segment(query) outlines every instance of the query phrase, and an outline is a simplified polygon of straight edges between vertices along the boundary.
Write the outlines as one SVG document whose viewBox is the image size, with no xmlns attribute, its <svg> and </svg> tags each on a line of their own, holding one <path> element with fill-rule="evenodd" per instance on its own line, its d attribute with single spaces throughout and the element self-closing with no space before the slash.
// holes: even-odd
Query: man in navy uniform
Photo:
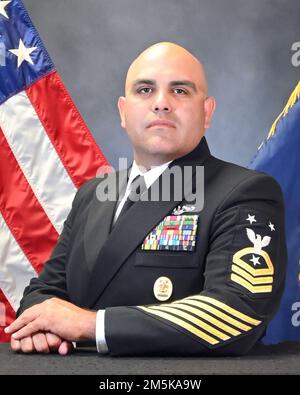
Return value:
<svg viewBox="0 0 300 395">
<path fill-rule="evenodd" d="M 63 355 L 69 352 L 74 341 L 95 341 L 99 353 L 108 353 L 113 356 L 129 355 L 238 355 L 246 353 L 263 335 L 267 325 L 277 310 L 283 290 L 287 262 L 284 229 L 284 215 L 282 195 L 278 185 L 271 177 L 216 159 L 211 155 L 204 136 L 205 131 L 210 125 L 215 106 L 215 98 L 208 96 L 207 83 L 203 67 L 197 59 L 185 49 L 173 43 L 158 43 L 145 50 L 130 66 L 127 76 L 124 97 L 120 97 L 118 103 L 122 127 L 126 129 L 133 146 L 134 160 L 124 190 L 118 201 L 100 201 L 96 195 L 103 182 L 109 183 L 113 176 L 92 179 L 82 186 L 76 196 L 58 243 L 39 277 L 33 279 L 25 290 L 16 321 L 7 328 L 7 332 L 12 334 L 11 346 L 13 350 L 27 352 L 43 352 L 56 351 Z M 180 199 L 171 194 L 169 201 L 143 201 L 142 196 L 160 184 L 166 171 L 175 167 L 194 169 L 189 181 L 195 186 L 195 170 L 199 165 L 204 167 L 204 205 L 200 208 L 189 203 L 185 196 Z M 143 180 L 144 189 L 140 193 L 140 199 L 124 210 L 136 179 Z"/>
</svg>

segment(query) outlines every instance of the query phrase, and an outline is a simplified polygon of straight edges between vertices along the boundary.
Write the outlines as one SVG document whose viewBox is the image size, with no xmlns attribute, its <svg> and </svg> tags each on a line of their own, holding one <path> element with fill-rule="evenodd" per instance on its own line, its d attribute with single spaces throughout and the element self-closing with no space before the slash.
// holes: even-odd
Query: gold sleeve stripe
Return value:
<svg viewBox="0 0 300 395">
<path fill-rule="evenodd" d="M 232 271 L 239 275 L 249 282 L 254 285 L 261 284 L 266 284 L 273 283 L 273 277 L 266 277 L 268 276 L 258 277 L 256 278 L 249 274 L 247 272 L 235 265 L 232 265 Z"/>
<path fill-rule="evenodd" d="M 170 305 L 170 308 L 174 306 L 191 313 L 202 318 L 211 323 L 217 327 L 232 335 L 236 336 L 241 334 L 241 332 L 229 326 L 223 322 L 206 313 L 198 308 L 196 308 L 189 305 L 194 305 L 191 303 L 186 302 L 184 303 L 175 303 Z M 194 306 L 198 307 L 198 305 L 196 301 Z M 251 328 L 244 325 L 244 327 L 251 329 Z"/>
<path fill-rule="evenodd" d="M 211 313 L 220 318 L 226 322 L 234 326 L 239 329 L 244 331 L 248 331 L 252 329 L 253 328 L 249 326 L 220 311 L 213 307 L 207 304 L 200 302 L 192 300 L 183 300 L 184 303 L 195 306 L 195 307 L 203 309 Z"/>
<path fill-rule="evenodd" d="M 267 265 L 267 268 L 263 268 L 261 269 L 255 268 L 244 262 L 242 258 L 245 254 L 251 254 L 255 253 L 255 249 L 253 247 L 249 247 L 238 251 L 234 254 L 233 259 L 233 263 L 239 266 L 248 272 L 255 277 L 258 276 L 269 275 L 273 275 L 274 273 L 274 267 L 270 258 L 267 252 L 265 251 L 260 251 L 260 255 L 264 258 Z"/>
<path fill-rule="evenodd" d="M 247 289 L 252 293 L 268 293 L 272 292 L 272 286 L 257 286 L 259 285 L 254 286 L 249 283 L 245 280 L 239 276 L 235 274 L 231 274 L 231 280 L 239 284 Z"/>
<path fill-rule="evenodd" d="M 253 276 L 260 276 L 273 275 L 273 274 L 272 270 L 268 268 L 262 269 L 255 269 L 249 266 L 249 264 L 237 259 L 233 259 L 233 263 L 239 266 L 244 270 L 248 272 Z"/>
<path fill-rule="evenodd" d="M 196 336 L 204 340 L 208 343 L 212 345 L 215 345 L 219 343 L 219 341 L 200 330 L 192 325 L 184 321 L 165 312 L 151 310 L 148 308 L 141 306 L 137 306 L 141 309 L 149 313 L 165 319 L 166 320 L 174 323 L 192 333 Z"/>
<path fill-rule="evenodd" d="M 242 313 L 235 309 L 234 309 L 227 305 L 213 298 L 205 296 L 195 295 L 196 296 L 192 296 L 185 299 L 183 300 L 197 300 L 205 302 L 207 302 L 216 306 L 229 313 L 235 317 L 240 319 L 250 324 L 258 326 L 262 322 L 260 321 L 252 318 Z"/>
<path fill-rule="evenodd" d="M 173 315 L 174 314 L 180 318 L 184 318 L 187 321 L 191 322 L 191 323 L 196 325 L 203 329 L 209 333 L 225 341 L 230 339 L 230 337 L 224 333 L 213 327 L 209 325 L 203 321 L 175 307 L 163 306 L 152 306 L 154 307 L 149 307 L 150 310 L 160 311 L 164 311 Z"/>
</svg>

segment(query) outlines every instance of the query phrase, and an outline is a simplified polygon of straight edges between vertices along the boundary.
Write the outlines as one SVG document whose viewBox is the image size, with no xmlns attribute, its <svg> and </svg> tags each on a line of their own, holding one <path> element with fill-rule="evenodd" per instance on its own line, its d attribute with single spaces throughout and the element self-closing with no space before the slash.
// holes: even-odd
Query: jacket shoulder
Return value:
<svg viewBox="0 0 300 395">
<path fill-rule="evenodd" d="M 228 162 L 219 159 L 214 157 L 211 157 L 207 164 L 209 176 L 212 175 L 217 183 L 219 183 L 226 191 L 223 196 L 229 195 L 236 191 L 245 189 L 245 193 L 249 193 L 249 197 L 255 194 L 258 198 L 262 195 L 271 195 L 280 199 L 282 199 L 282 193 L 281 188 L 277 181 L 271 176 L 263 172 L 250 169 Z"/>
<path fill-rule="evenodd" d="M 78 189 L 74 198 L 72 207 L 74 208 L 76 207 L 77 208 L 83 204 L 90 202 L 93 198 L 95 194 L 97 186 L 101 180 L 99 178 L 95 177 L 91 179 L 90 179 L 83 183 L 79 189 Z"/>
</svg>

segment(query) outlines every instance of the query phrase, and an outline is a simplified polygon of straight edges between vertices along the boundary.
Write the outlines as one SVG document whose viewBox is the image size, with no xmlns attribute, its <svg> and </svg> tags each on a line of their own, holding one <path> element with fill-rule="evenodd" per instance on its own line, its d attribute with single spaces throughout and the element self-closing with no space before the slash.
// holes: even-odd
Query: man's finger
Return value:
<svg viewBox="0 0 300 395">
<path fill-rule="evenodd" d="M 33 345 L 36 351 L 40 353 L 48 353 L 50 352 L 46 336 L 44 333 L 38 333 L 32 336 Z"/>
<path fill-rule="evenodd" d="M 10 334 L 8 333 L 13 333 L 19 330 L 35 319 L 40 315 L 40 311 L 39 310 L 32 307 L 27 310 L 10 325 L 4 329 L 5 333 Z"/>
<path fill-rule="evenodd" d="M 28 337 L 24 338 L 20 341 L 21 345 L 21 351 L 25 353 L 32 353 L 34 350 L 33 342 L 31 337 Z"/>
<path fill-rule="evenodd" d="M 61 338 L 54 334 L 50 333 L 46 333 L 46 339 L 50 350 L 53 351 L 58 351 L 59 347 L 60 346 L 62 342 Z"/>
<path fill-rule="evenodd" d="M 12 336 L 15 340 L 19 340 L 26 337 L 31 336 L 37 332 L 43 331 L 46 329 L 39 324 L 38 320 L 31 322 L 27 325 L 23 327 L 23 328 L 12 334 Z"/>
<path fill-rule="evenodd" d="M 21 342 L 19 340 L 15 340 L 12 336 L 11 339 L 11 346 L 12 350 L 16 352 L 21 350 Z"/>
<path fill-rule="evenodd" d="M 68 354 L 72 352 L 73 351 L 73 347 L 72 343 L 67 341 L 63 341 L 60 346 L 58 350 L 58 353 L 63 356 Z"/>
</svg>

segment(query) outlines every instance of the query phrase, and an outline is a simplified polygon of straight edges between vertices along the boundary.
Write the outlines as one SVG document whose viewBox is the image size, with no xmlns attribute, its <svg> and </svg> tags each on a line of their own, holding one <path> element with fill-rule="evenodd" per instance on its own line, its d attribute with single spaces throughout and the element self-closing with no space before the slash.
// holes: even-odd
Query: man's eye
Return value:
<svg viewBox="0 0 300 395">
<path fill-rule="evenodd" d="M 148 87 L 145 87 L 138 89 L 137 92 L 143 94 L 147 94 L 152 92 L 152 88 Z"/>
<path fill-rule="evenodd" d="M 180 94 L 180 95 L 189 93 L 183 89 L 179 88 L 175 88 L 174 91 L 176 94 Z"/>
</svg>

